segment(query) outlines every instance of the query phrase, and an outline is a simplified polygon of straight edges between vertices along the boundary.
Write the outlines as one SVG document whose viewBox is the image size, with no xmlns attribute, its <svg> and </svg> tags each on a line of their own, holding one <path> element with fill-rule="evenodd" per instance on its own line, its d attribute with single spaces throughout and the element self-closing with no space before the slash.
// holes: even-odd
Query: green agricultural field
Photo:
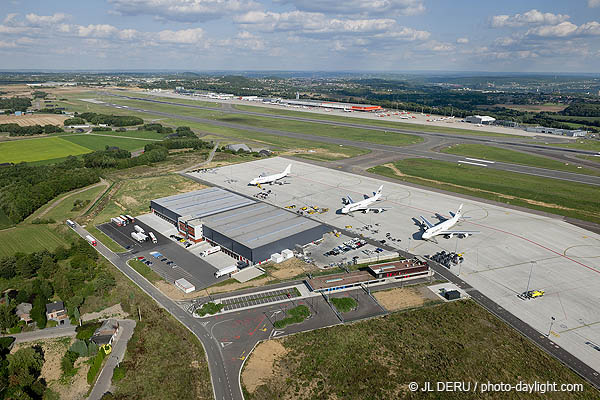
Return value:
<svg viewBox="0 0 600 400">
<path fill-rule="evenodd" d="M 53 251 L 58 246 L 67 244 L 66 240 L 47 225 L 36 225 L 22 224 L 4 230 L 0 230 L 0 258 L 12 255 L 17 252 L 22 252 L 26 253 L 38 251 L 45 249 Z"/>
<path fill-rule="evenodd" d="M 78 143 L 57 137 L 47 138 L 23 139 L 0 143 L 0 163 L 7 162 L 17 163 L 23 161 L 37 161 L 69 156 L 70 155 L 78 155 L 90 152 L 89 148 Z"/>
<path fill-rule="evenodd" d="M 103 136 L 91 134 L 80 134 L 72 136 L 65 137 L 65 140 L 89 149 L 87 152 L 99 150 L 104 150 L 106 146 L 116 146 L 122 149 L 131 151 L 133 150 L 142 149 L 145 145 L 154 141 L 155 140 L 135 139 L 127 137 L 121 137 L 110 135 Z"/>
<path fill-rule="evenodd" d="M 600 171 L 587 168 L 578 168 L 577 165 L 571 164 L 567 165 L 563 162 L 549 158 L 511 150 L 491 146 L 476 144 L 459 144 L 447 147 L 441 150 L 444 153 L 459 155 L 469 157 L 481 158 L 489 160 L 518 164 L 577 173 L 600 176 Z"/>
<path fill-rule="evenodd" d="M 470 300 L 451 302 L 407 312 L 393 313 L 385 317 L 346 325 L 340 325 L 289 336 L 276 342 L 284 347 L 272 366 L 263 362 L 254 366 L 265 370 L 246 370 L 252 368 L 254 355 L 250 354 L 243 371 L 265 377 L 263 381 L 250 392 L 243 379 L 245 399 L 252 400 L 295 399 L 300 400 L 335 398 L 349 400 L 376 399 L 435 399 L 460 400 L 503 399 L 507 400 L 526 399 L 538 400 L 553 399 L 594 399 L 600 396 L 598 391 L 569 369 L 540 349 L 513 329 Z M 474 390 L 438 393 L 411 393 L 408 386 L 411 381 L 422 387 L 429 381 L 435 389 L 436 382 L 454 382 L 501 382 L 514 385 L 520 382 L 532 382 L 582 383 L 583 392 L 559 393 L 556 397 L 540 392 L 525 395 L 517 391 L 504 392 L 501 396 Z M 277 371 L 270 376 L 266 376 L 266 371 Z"/>
<path fill-rule="evenodd" d="M 373 173 L 421 185 L 501 202 L 594 222 L 600 223 L 600 202 L 598 202 L 598 187 L 560 180 L 510 172 L 434 160 L 418 159 L 405 159 L 395 163 L 382 165 L 369 169 Z"/>
</svg>

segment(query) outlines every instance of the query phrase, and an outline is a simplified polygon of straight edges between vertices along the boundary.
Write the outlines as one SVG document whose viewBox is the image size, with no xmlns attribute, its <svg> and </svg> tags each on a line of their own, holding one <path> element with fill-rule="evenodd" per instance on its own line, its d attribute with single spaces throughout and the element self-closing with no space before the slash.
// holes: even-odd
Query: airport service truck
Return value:
<svg viewBox="0 0 600 400">
<path fill-rule="evenodd" d="M 237 265 L 233 265 L 219 270 L 214 274 L 215 278 L 219 278 L 226 275 L 230 275 L 238 271 Z"/>
<path fill-rule="evenodd" d="M 135 231 L 142 234 L 145 234 L 145 232 L 140 226 L 136 225 L 135 224 L 134 229 Z"/>
<path fill-rule="evenodd" d="M 221 250 L 220 246 L 214 246 L 216 247 L 211 247 L 211 248 L 206 250 L 199 254 L 203 257 L 207 256 L 211 254 L 213 254 L 220 251 Z"/>
<path fill-rule="evenodd" d="M 137 232 L 132 232 L 131 235 L 132 238 L 137 241 L 141 243 L 146 241 L 147 237 L 145 234 Z"/>
<path fill-rule="evenodd" d="M 74 228 L 75 228 L 75 223 L 72 221 L 68 219 L 67 221 L 66 219 L 66 223 L 69 227 Z"/>
<path fill-rule="evenodd" d="M 152 243 L 157 244 L 157 239 L 153 232 L 149 232 L 149 235 L 151 239 Z"/>
<path fill-rule="evenodd" d="M 96 239 L 91 236 L 92 235 L 88 235 L 87 234 L 86 239 L 92 246 L 96 246 L 97 244 L 97 243 Z"/>
</svg>

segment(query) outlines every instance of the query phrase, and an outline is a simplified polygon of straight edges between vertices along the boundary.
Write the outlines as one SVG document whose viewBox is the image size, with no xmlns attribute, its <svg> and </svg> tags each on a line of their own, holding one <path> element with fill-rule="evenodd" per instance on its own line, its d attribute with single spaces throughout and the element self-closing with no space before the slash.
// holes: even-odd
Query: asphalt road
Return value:
<svg viewBox="0 0 600 400">
<path fill-rule="evenodd" d="M 35 341 L 43 339 L 56 338 L 66 336 L 76 336 L 76 325 L 68 325 L 66 326 L 60 326 L 42 329 L 29 332 L 19 333 L 18 334 L 2 335 L 3 336 L 11 336 L 16 338 L 15 343 L 19 343 Z"/>
<path fill-rule="evenodd" d="M 128 110 L 147 113 L 160 116 L 214 125 L 224 127 L 258 132 L 309 141 L 317 141 L 326 143 L 365 148 L 378 153 L 388 153 L 390 160 L 409 157 L 419 157 L 451 162 L 465 161 L 465 157 L 428 150 L 431 146 L 449 139 L 466 143 L 476 143 L 491 144 L 502 147 L 515 147 L 523 151 L 530 150 L 543 151 L 548 154 L 596 154 L 595 152 L 583 150 L 562 148 L 533 144 L 513 139 L 487 137 L 467 136 L 426 132 L 409 131 L 401 129 L 375 127 L 351 123 L 326 121 L 307 118 L 291 117 L 242 111 L 235 109 L 227 110 L 147 99 L 124 96 L 118 96 L 131 99 L 159 103 L 238 114 L 249 114 L 274 118 L 279 118 L 326 124 L 331 125 L 382 131 L 414 134 L 425 138 L 427 142 L 411 146 L 397 146 L 307 134 L 257 127 L 209 119 L 150 110 L 136 107 L 128 106 Z M 486 164 L 485 168 L 495 169 L 569 181 L 600 186 L 600 177 L 515 164 L 496 162 Z M 109 103 L 104 104 L 115 108 L 116 105 Z"/>
<path fill-rule="evenodd" d="M 136 321 L 127 319 L 123 320 L 118 320 L 120 329 L 112 345 L 112 351 L 108 356 L 107 360 L 97 379 L 95 384 L 87 400 L 100 400 L 105 393 L 110 390 L 114 368 L 122 361 L 126 350 L 128 341 L 132 337 L 134 329 L 136 325 Z"/>
</svg>

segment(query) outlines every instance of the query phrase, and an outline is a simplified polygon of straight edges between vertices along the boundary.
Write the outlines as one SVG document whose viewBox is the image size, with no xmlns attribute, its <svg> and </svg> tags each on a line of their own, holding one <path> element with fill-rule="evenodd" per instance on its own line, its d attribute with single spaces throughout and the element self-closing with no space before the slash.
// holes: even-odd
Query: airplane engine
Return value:
<svg viewBox="0 0 600 400">
<path fill-rule="evenodd" d="M 454 234 L 450 234 L 448 235 L 444 235 L 444 238 L 449 239 L 453 238 Z"/>
</svg>

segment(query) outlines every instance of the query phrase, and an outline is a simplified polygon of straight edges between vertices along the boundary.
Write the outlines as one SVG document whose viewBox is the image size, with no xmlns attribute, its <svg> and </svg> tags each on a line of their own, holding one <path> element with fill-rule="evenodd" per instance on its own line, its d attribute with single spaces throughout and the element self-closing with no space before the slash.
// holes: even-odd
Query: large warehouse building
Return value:
<svg viewBox="0 0 600 400">
<path fill-rule="evenodd" d="M 294 249 L 296 245 L 304 245 L 322 238 L 323 234 L 329 230 L 326 226 L 312 220 L 262 202 L 258 202 L 220 188 L 210 188 L 168 197 L 151 201 L 151 208 L 154 213 L 176 225 L 180 233 L 189 240 L 195 242 L 206 240 L 221 247 L 222 251 L 238 260 L 254 264 L 266 261 L 274 254 L 286 249 Z"/>
</svg>

